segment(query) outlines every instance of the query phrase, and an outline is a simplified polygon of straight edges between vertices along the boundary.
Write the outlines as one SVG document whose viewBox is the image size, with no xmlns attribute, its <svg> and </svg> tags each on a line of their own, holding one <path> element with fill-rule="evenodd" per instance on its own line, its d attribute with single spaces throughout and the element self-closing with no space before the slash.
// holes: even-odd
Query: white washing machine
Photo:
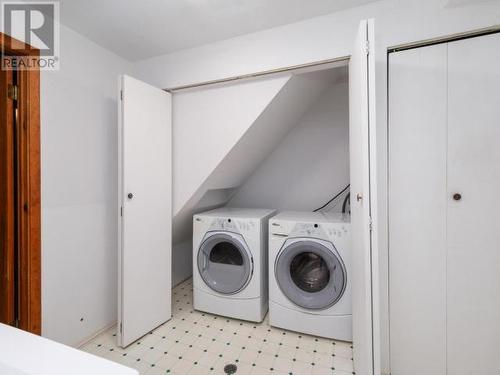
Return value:
<svg viewBox="0 0 500 375">
<path fill-rule="evenodd" d="M 194 309 L 229 317 L 256 322 L 261 322 L 268 310 L 268 251 L 268 220 L 274 214 L 276 210 L 258 209 L 221 208 L 195 215 L 193 219 L 193 301 Z"/>
<path fill-rule="evenodd" d="M 351 285 L 349 272 L 351 256 L 350 251 L 350 215 L 307 212 L 283 212 L 270 219 L 269 225 L 269 322 L 273 326 L 295 331 L 339 340 L 352 341 L 352 314 Z"/>
</svg>

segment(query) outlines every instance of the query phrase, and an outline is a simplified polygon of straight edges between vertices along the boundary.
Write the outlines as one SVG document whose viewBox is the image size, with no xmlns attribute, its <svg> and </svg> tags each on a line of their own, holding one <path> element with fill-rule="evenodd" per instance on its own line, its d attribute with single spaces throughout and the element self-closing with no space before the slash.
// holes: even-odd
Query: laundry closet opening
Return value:
<svg viewBox="0 0 500 375">
<path fill-rule="evenodd" d="M 331 63 L 267 76 L 173 91 L 173 228 L 173 286 L 192 275 L 192 218 L 194 214 L 218 207 L 270 208 L 279 210 L 308 211 L 349 212 L 349 92 L 348 59 Z"/>
<path fill-rule="evenodd" d="M 241 321 L 236 323 L 243 330 L 259 328 L 282 341 L 305 339 L 328 347 L 323 365 L 351 372 L 368 373 L 373 371 L 373 311 L 372 290 L 378 287 L 372 283 L 372 242 L 372 217 L 376 209 L 371 181 L 375 181 L 375 105 L 374 56 L 369 47 L 375 44 L 373 20 L 361 21 L 350 57 L 302 66 L 296 70 L 281 69 L 278 73 L 167 92 L 127 76 L 121 76 L 119 119 L 119 203 L 119 342 L 124 347 L 167 321 L 175 323 L 185 311 L 201 319 L 206 312 L 216 321 L 220 316 Z M 184 303 L 171 288 L 192 276 L 193 280 L 179 286 L 187 290 Z M 333 345 L 345 347 L 344 357 L 336 355 Z M 349 185 L 353 190 L 352 208 L 348 203 Z M 256 341 L 253 335 L 243 335 L 246 339 Z M 253 344 L 260 346 L 267 338 Z"/>
</svg>

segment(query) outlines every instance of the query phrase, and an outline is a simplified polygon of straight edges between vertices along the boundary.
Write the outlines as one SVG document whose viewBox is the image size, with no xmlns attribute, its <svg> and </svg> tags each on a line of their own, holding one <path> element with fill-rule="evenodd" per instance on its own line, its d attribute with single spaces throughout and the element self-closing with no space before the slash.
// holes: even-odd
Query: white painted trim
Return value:
<svg viewBox="0 0 500 375">
<path fill-rule="evenodd" d="M 320 70 L 329 69 L 347 64 L 349 60 L 350 56 L 343 56 L 325 60 L 317 61 L 296 65 L 284 67 L 241 75 L 223 78 L 220 79 L 207 81 L 164 89 L 165 91 L 173 93 L 175 91 L 185 90 L 193 88 L 197 88 L 205 86 L 210 86 L 230 82 L 276 75 L 284 73 L 303 73 L 315 70 Z"/>
<path fill-rule="evenodd" d="M 117 322 L 115 321 L 111 323 L 100 329 L 77 344 L 77 345 L 74 346 L 75 348 L 80 349 L 98 336 L 116 326 Z"/>
<path fill-rule="evenodd" d="M 388 47 L 388 52 L 396 52 L 408 49 L 416 48 L 442 43 L 446 43 L 457 40 L 475 37 L 500 32 L 500 25 L 493 25 L 493 26 L 462 32 L 456 33 L 449 35 L 441 36 L 433 38 L 402 44 L 394 46 Z"/>
</svg>

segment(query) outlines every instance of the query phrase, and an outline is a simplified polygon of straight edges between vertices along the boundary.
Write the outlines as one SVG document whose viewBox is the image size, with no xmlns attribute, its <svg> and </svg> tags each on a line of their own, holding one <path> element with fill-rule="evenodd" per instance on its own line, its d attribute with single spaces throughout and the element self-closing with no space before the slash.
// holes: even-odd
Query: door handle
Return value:
<svg viewBox="0 0 500 375">
<path fill-rule="evenodd" d="M 128 193 L 127 197 L 129 198 L 127 199 L 132 199 L 133 197 L 133 193 Z"/>
<path fill-rule="evenodd" d="M 460 201 L 462 198 L 461 194 L 459 193 L 454 193 L 453 195 L 453 199 L 456 201 Z"/>
<path fill-rule="evenodd" d="M 356 199 L 358 202 L 362 201 L 363 198 L 361 194 L 359 192 L 356 197 Z"/>
</svg>

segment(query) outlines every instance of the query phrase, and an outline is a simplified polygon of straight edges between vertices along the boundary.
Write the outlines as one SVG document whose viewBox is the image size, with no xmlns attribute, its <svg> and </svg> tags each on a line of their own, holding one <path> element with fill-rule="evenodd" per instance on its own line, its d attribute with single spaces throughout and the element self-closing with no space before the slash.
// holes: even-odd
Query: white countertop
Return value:
<svg viewBox="0 0 500 375">
<path fill-rule="evenodd" d="M 91 375 L 138 375 L 137 371 L 119 364 L 52 341 L 0 323 L 0 375 Z"/>
</svg>

